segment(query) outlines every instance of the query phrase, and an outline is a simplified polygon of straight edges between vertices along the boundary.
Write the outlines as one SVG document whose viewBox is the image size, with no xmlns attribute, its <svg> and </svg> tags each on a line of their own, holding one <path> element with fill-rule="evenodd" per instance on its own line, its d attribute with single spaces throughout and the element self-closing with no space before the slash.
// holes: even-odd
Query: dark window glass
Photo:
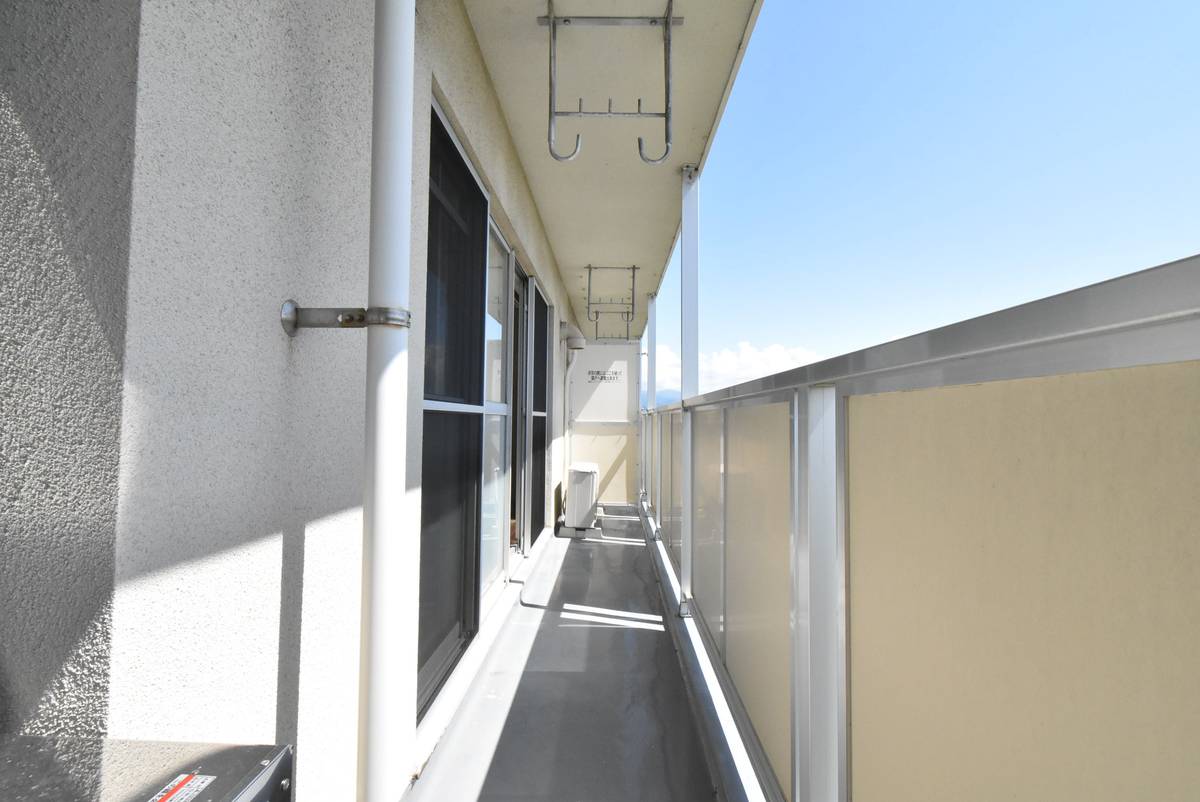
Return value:
<svg viewBox="0 0 1200 802">
<path fill-rule="evenodd" d="M 532 540 L 536 541 L 545 525 L 546 487 L 547 417 L 533 416 L 532 423 L 531 487 L 531 520 L 530 525 Z"/>
<path fill-rule="evenodd" d="M 453 666 L 476 626 L 477 608 L 480 467 L 481 463 L 482 415 L 426 412 L 424 416 L 420 554 L 419 669 L 420 698 L 422 709 L 430 701 L 444 677 Z"/>
<path fill-rule="evenodd" d="M 518 265 L 513 290 L 513 354 L 511 375 L 511 403 L 510 416 L 512 423 L 512 433 L 510 499 L 510 509 L 513 522 L 512 545 L 519 545 L 519 533 L 517 526 L 522 490 L 524 459 L 525 420 L 527 396 L 524 385 L 526 373 L 525 345 L 527 341 L 525 309 L 527 294 L 527 279 Z"/>
<path fill-rule="evenodd" d="M 424 416 L 418 645 L 418 702 L 422 715 L 477 628 L 479 568 L 482 414 L 426 412 Z M 427 399 L 477 405 L 483 402 L 483 354 L 485 307 L 487 225 L 486 200 L 435 112 L 431 124 L 425 374 Z"/>
<path fill-rule="evenodd" d="M 431 125 L 430 181 L 426 314 L 425 397 L 429 399 L 474 404 L 482 403 L 482 376 L 487 230 L 486 200 L 438 116 L 434 112 Z"/>
</svg>

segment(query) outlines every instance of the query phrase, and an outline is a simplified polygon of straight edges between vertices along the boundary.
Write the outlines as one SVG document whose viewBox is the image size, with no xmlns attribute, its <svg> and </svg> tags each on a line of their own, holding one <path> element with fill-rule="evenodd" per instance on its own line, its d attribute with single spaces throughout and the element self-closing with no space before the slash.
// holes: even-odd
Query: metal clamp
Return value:
<svg viewBox="0 0 1200 802">
<path fill-rule="evenodd" d="M 294 300 L 287 299 L 281 307 L 280 321 L 285 333 L 290 337 L 295 337 L 299 328 L 363 328 L 369 326 L 385 326 L 397 328 L 411 328 L 411 316 L 408 310 L 392 307 L 346 308 L 302 307 Z"/>
</svg>

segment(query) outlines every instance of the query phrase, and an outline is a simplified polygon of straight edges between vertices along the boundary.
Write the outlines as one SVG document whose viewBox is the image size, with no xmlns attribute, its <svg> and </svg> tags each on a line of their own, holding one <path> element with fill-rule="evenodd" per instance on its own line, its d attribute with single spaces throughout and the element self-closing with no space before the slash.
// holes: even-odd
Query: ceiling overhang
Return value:
<svg viewBox="0 0 1200 802">
<path fill-rule="evenodd" d="M 557 119 L 557 151 L 569 155 L 579 134 L 582 148 L 572 161 L 556 161 L 547 144 L 549 108 L 549 27 L 537 21 L 548 14 L 547 0 L 465 0 L 467 10 L 580 326 L 588 337 L 640 336 L 646 324 L 646 298 L 657 291 L 679 228 L 683 166 L 703 165 L 762 0 L 675 0 L 673 14 L 684 22 L 672 28 L 672 150 L 662 164 L 649 165 L 639 156 L 638 137 L 644 138 L 646 156 L 658 157 L 664 149 L 663 119 L 655 117 L 574 117 Z M 557 109 L 573 110 L 606 111 L 635 112 L 640 98 L 644 112 L 664 111 L 664 29 L 657 25 L 559 25 L 557 37 Z M 598 321 L 587 318 L 588 265 L 608 268 L 638 266 L 633 320 L 625 321 L 620 303 L 605 304 Z M 663 17 L 667 0 L 556 0 L 555 16 Z M 591 296 L 611 302 L 629 300 L 632 284 L 629 270 L 593 270 Z"/>
</svg>

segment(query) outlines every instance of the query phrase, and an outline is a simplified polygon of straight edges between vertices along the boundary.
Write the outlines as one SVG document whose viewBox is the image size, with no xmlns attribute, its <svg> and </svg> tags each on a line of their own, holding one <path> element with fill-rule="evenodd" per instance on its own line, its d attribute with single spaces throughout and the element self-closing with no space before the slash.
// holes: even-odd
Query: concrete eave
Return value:
<svg viewBox="0 0 1200 802">
<path fill-rule="evenodd" d="M 649 155 L 663 152 L 663 125 L 660 119 L 559 119 L 558 151 L 570 152 L 578 133 L 582 138 L 582 150 L 572 162 L 557 162 L 548 153 L 548 28 L 536 23 L 547 11 L 546 0 L 465 0 L 465 5 L 577 317 L 589 338 L 597 335 L 596 325 L 586 319 L 587 265 L 614 266 L 638 265 L 636 314 L 629 327 L 631 337 L 639 337 L 646 324 L 646 296 L 658 291 L 680 224 L 680 177 L 683 165 L 704 165 L 763 0 L 675 0 L 674 14 L 685 22 L 673 29 L 673 149 L 663 165 L 646 165 L 638 156 L 637 138 L 644 137 Z M 663 52 L 661 27 L 560 27 L 558 42 L 558 109 L 574 109 L 582 97 L 585 110 L 605 110 L 610 97 L 615 111 L 634 111 L 640 97 L 647 112 L 663 110 Z M 662 16 L 666 0 L 556 0 L 555 15 Z M 630 283 L 627 271 L 603 271 L 593 275 L 593 298 L 629 298 Z M 617 314 L 604 314 L 599 323 L 599 336 L 625 336 L 626 325 Z"/>
</svg>

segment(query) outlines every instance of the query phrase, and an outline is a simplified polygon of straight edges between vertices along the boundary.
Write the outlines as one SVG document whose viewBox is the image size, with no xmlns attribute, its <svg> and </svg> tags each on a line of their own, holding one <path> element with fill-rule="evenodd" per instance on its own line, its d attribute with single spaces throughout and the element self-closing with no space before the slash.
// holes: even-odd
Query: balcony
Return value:
<svg viewBox="0 0 1200 802">
<path fill-rule="evenodd" d="M 699 387 L 700 331 L 743 326 L 701 315 L 700 280 L 736 276 L 750 316 L 790 318 L 841 265 L 814 260 L 787 294 L 749 250 L 701 262 L 699 192 L 764 0 L 392 0 L 197 3 L 97 2 L 0 4 L 0 802 L 209 802 L 381 802 L 484 799 L 852 802 L 1193 799 L 1200 784 L 1200 595 L 1200 256 L 707 393 Z M 1101 79 L 1095 99 L 1113 118 L 1172 120 L 1137 141 L 1142 155 L 1186 131 L 1166 82 L 1120 95 Z M 779 72 L 770 58 L 764 115 L 742 129 L 756 168 L 810 164 L 780 115 Z M 908 149 L 888 140 L 853 89 L 815 69 L 822 96 L 846 101 L 883 165 L 946 156 L 926 140 Z M 678 252 L 681 403 L 657 405 L 657 340 L 677 309 L 664 275 Z M 1178 24 L 1172 50 L 1121 21 L 1112 39 L 1155 50 L 1160 78 L 1196 49 Z M 1140 170 L 1128 206 L 1191 178 L 1181 163 Z M 904 202 L 827 173 L 825 183 L 888 214 Z M 571 501 L 572 465 L 595 466 L 596 503 Z M 823 33 L 777 22 L 766 29 L 792 53 Z M 832 45 L 829 59 L 875 81 L 864 52 Z M 971 94 L 990 137 L 1003 109 L 988 88 Z M 870 34 L 909 47 L 889 22 L 921 16 L 888 8 Z M 969 60 L 973 42 L 940 18 L 956 59 Z M 827 8 L 836 29 L 859 32 L 868 16 Z M 1048 106 L 1060 106 L 1062 86 L 1030 68 Z M 964 135 L 947 151 L 973 166 L 986 161 Z M 709 194 L 748 206 L 743 176 Z M 1038 27 L 1068 70 L 1085 71 Z M 1165 254 L 1191 249 L 1149 232 Z M 1105 176 L 1072 152 L 1093 187 Z M 1171 24 L 1137 8 L 1148 32 Z M 789 193 L 770 210 L 796 220 Z M 918 212 L 935 238 L 951 226 Z"/>
<path fill-rule="evenodd" d="M 1200 265 L 1199 256 L 640 413 L 638 506 L 604 505 L 597 530 L 564 531 L 523 588 L 521 601 L 414 790 L 414 799 L 846 799 L 852 784 L 857 798 L 1004 798 L 979 789 L 974 761 L 982 742 L 1019 768 L 1006 787 L 1037 785 L 1050 799 L 1068 797 L 1104 754 L 1115 762 L 1148 738 L 1163 750 L 1114 773 L 1179 794 L 1196 733 L 1190 674 L 1165 669 L 1187 662 L 1190 623 L 1200 610 L 1189 583 L 1200 561 L 1196 532 L 1200 426 L 1189 411 L 1200 399 Z"/>
</svg>

